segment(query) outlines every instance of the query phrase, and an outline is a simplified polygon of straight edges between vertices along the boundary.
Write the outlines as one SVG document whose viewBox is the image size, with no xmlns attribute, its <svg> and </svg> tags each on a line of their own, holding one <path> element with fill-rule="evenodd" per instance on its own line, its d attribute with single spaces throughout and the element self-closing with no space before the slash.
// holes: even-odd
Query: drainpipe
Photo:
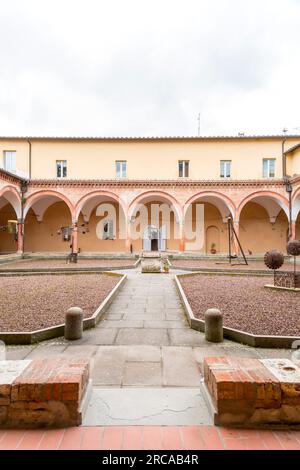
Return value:
<svg viewBox="0 0 300 470">
<path fill-rule="evenodd" d="M 288 138 L 284 138 L 282 142 L 282 172 L 283 180 L 286 176 L 286 155 L 284 149 L 285 143 L 287 139 Z"/>
<path fill-rule="evenodd" d="M 289 242 L 292 236 L 292 193 L 293 189 L 289 178 L 286 173 L 286 154 L 284 150 L 284 145 L 287 139 L 285 137 L 282 142 L 282 167 L 283 179 L 286 191 L 288 193 L 289 211 L 289 221 L 288 219 L 289 227 L 288 236 L 288 240 Z"/>
<path fill-rule="evenodd" d="M 21 199 L 21 217 L 20 221 L 21 227 L 22 245 L 22 255 L 24 252 L 24 196 L 27 191 L 28 187 L 28 181 L 26 180 L 22 180 L 20 185 Z"/>
<path fill-rule="evenodd" d="M 27 140 L 27 141 L 29 145 L 29 162 L 28 160 L 29 166 L 29 180 L 31 179 L 32 167 L 32 160 L 31 156 L 32 150 L 32 145 L 30 140 Z"/>
<path fill-rule="evenodd" d="M 293 189 L 291 184 L 290 181 L 289 177 L 285 177 L 284 180 L 285 187 L 287 194 L 288 192 L 289 208 L 289 226 L 288 241 L 290 241 L 292 236 L 292 193 Z"/>
</svg>

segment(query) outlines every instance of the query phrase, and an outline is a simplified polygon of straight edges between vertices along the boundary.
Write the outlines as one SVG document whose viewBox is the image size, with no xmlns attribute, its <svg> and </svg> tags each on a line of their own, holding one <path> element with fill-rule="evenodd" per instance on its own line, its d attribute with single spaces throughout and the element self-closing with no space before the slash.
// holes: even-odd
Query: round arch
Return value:
<svg viewBox="0 0 300 470">
<path fill-rule="evenodd" d="M 294 194 L 292 198 L 292 220 L 295 221 L 297 220 L 298 216 L 300 213 L 300 187 L 299 187 Z"/>
<path fill-rule="evenodd" d="M 119 204 L 122 209 L 125 217 L 126 215 L 126 211 L 123 202 L 118 195 L 112 192 L 108 191 L 101 191 L 97 190 L 89 193 L 83 196 L 76 204 L 74 213 L 75 217 L 75 221 L 78 221 L 79 216 L 81 211 L 83 210 L 86 205 L 87 213 L 87 218 L 89 218 L 92 211 L 97 203 L 97 200 L 101 201 L 103 198 L 103 201 L 109 199 Z"/>
<path fill-rule="evenodd" d="M 234 204 L 232 200 L 227 196 L 221 193 L 213 191 L 204 191 L 194 195 L 188 199 L 185 203 L 184 208 L 184 216 L 185 218 L 189 206 L 199 200 L 209 203 L 213 205 L 218 209 L 221 214 L 223 219 L 230 215 L 234 218 L 236 209 Z"/>
<path fill-rule="evenodd" d="M 44 191 L 39 191 L 30 195 L 27 199 L 24 209 L 24 220 L 28 213 L 28 211 L 32 208 L 36 215 L 39 220 L 42 220 L 44 214 L 49 207 L 53 204 L 61 201 L 65 203 L 69 208 L 72 220 L 73 220 L 74 216 L 74 208 L 72 204 L 68 198 L 64 195 L 56 191 L 48 190 Z"/>
<path fill-rule="evenodd" d="M 280 211 L 283 210 L 288 219 L 289 210 L 288 208 L 289 206 L 287 198 L 277 193 L 270 191 L 258 191 L 253 193 L 252 193 L 243 199 L 240 203 L 237 209 L 236 217 L 239 222 L 239 220 L 243 209 L 247 203 L 252 202 L 256 203 L 262 206 L 267 212 L 270 218 L 270 220 L 275 218 L 276 219 Z"/>
<path fill-rule="evenodd" d="M 182 220 L 182 210 L 178 201 L 171 195 L 163 191 L 147 191 L 140 194 L 133 199 L 129 206 L 128 216 L 130 220 L 132 216 L 136 207 L 143 202 L 149 202 L 152 200 L 161 200 L 171 205 L 175 215 L 179 224 Z"/>
<path fill-rule="evenodd" d="M 0 198 L 3 197 L 7 203 L 11 204 L 15 212 L 18 219 L 21 219 L 22 215 L 21 203 L 21 199 L 20 195 L 16 189 L 12 186 L 6 186 L 0 190 Z M 1 209 L 1 205 L 0 203 L 0 207 Z"/>
</svg>

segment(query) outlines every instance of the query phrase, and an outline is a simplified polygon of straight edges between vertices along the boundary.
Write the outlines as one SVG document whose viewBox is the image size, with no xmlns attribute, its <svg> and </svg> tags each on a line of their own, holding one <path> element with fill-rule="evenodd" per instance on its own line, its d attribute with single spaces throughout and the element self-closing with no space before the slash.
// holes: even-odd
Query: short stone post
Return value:
<svg viewBox="0 0 300 470">
<path fill-rule="evenodd" d="M 223 316 L 219 309 L 212 308 L 205 311 L 205 339 L 208 341 L 217 343 L 223 341 Z"/>
<path fill-rule="evenodd" d="M 72 307 L 66 312 L 65 321 L 65 339 L 70 340 L 74 340 L 79 339 L 82 337 L 83 329 L 83 312 L 81 308 L 77 307 Z"/>
</svg>

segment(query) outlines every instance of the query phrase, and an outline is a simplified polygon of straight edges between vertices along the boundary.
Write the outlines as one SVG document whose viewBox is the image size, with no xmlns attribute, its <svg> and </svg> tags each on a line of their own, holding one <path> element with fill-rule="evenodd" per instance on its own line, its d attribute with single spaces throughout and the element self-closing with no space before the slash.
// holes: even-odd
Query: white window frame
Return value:
<svg viewBox="0 0 300 470">
<path fill-rule="evenodd" d="M 67 178 L 67 160 L 56 160 L 56 177 L 60 179 L 65 178 Z M 65 170 L 65 176 L 64 173 L 64 168 Z"/>
<path fill-rule="evenodd" d="M 274 158 L 264 158 L 263 161 L 263 178 L 274 178 L 276 174 L 276 159 Z M 273 165 L 273 168 L 271 168 L 271 165 Z"/>
<path fill-rule="evenodd" d="M 190 161 L 188 160 L 179 160 L 178 163 L 178 177 L 181 178 L 188 178 L 189 176 L 189 166 Z M 180 175 L 180 167 L 182 164 L 182 175 Z"/>
<path fill-rule="evenodd" d="M 3 169 L 9 172 L 16 172 L 16 162 L 17 152 L 14 150 L 5 150 L 3 153 Z"/>
<path fill-rule="evenodd" d="M 223 178 L 231 178 L 231 167 L 232 161 L 230 160 L 221 160 L 220 163 L 220 177 Z"/>
<path fill-rule="evenodd" d="M 119 178 L 126 178 L 127 174 L 127 161 L 125 160 L 117 160 L 116 163 L 116 177 Z"/>
</svg>

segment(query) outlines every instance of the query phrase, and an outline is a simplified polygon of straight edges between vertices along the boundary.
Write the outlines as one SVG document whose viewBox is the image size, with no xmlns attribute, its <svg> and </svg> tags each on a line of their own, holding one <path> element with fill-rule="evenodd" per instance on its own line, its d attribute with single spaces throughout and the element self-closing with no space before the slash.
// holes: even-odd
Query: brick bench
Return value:
<svg viewBox="0 0 300 470">
<path fill-rule="evenodd" d="M 261 359 L 226 357 L 206 357 L 204 361 L 204 383 L 202 387 L 208 403 L 213 413 L 215 425 L 220 425 L 246 427 L 300 427 L 300 366 L 287 359 Z"/>
<path fill-rule="evenodd" d="M 11 427 L 16 428 L 59 427 L 72 426 L 81 424 L 82 420 L 83 407 L 88 397 L 88 391 L 90 387 L 89 375 L 90 371 L 89 361 L 74 359 L 50 358 L 52 359 L 13 361 L 0 361 L 0 427 L 5 428 Z"/>
</svg>

